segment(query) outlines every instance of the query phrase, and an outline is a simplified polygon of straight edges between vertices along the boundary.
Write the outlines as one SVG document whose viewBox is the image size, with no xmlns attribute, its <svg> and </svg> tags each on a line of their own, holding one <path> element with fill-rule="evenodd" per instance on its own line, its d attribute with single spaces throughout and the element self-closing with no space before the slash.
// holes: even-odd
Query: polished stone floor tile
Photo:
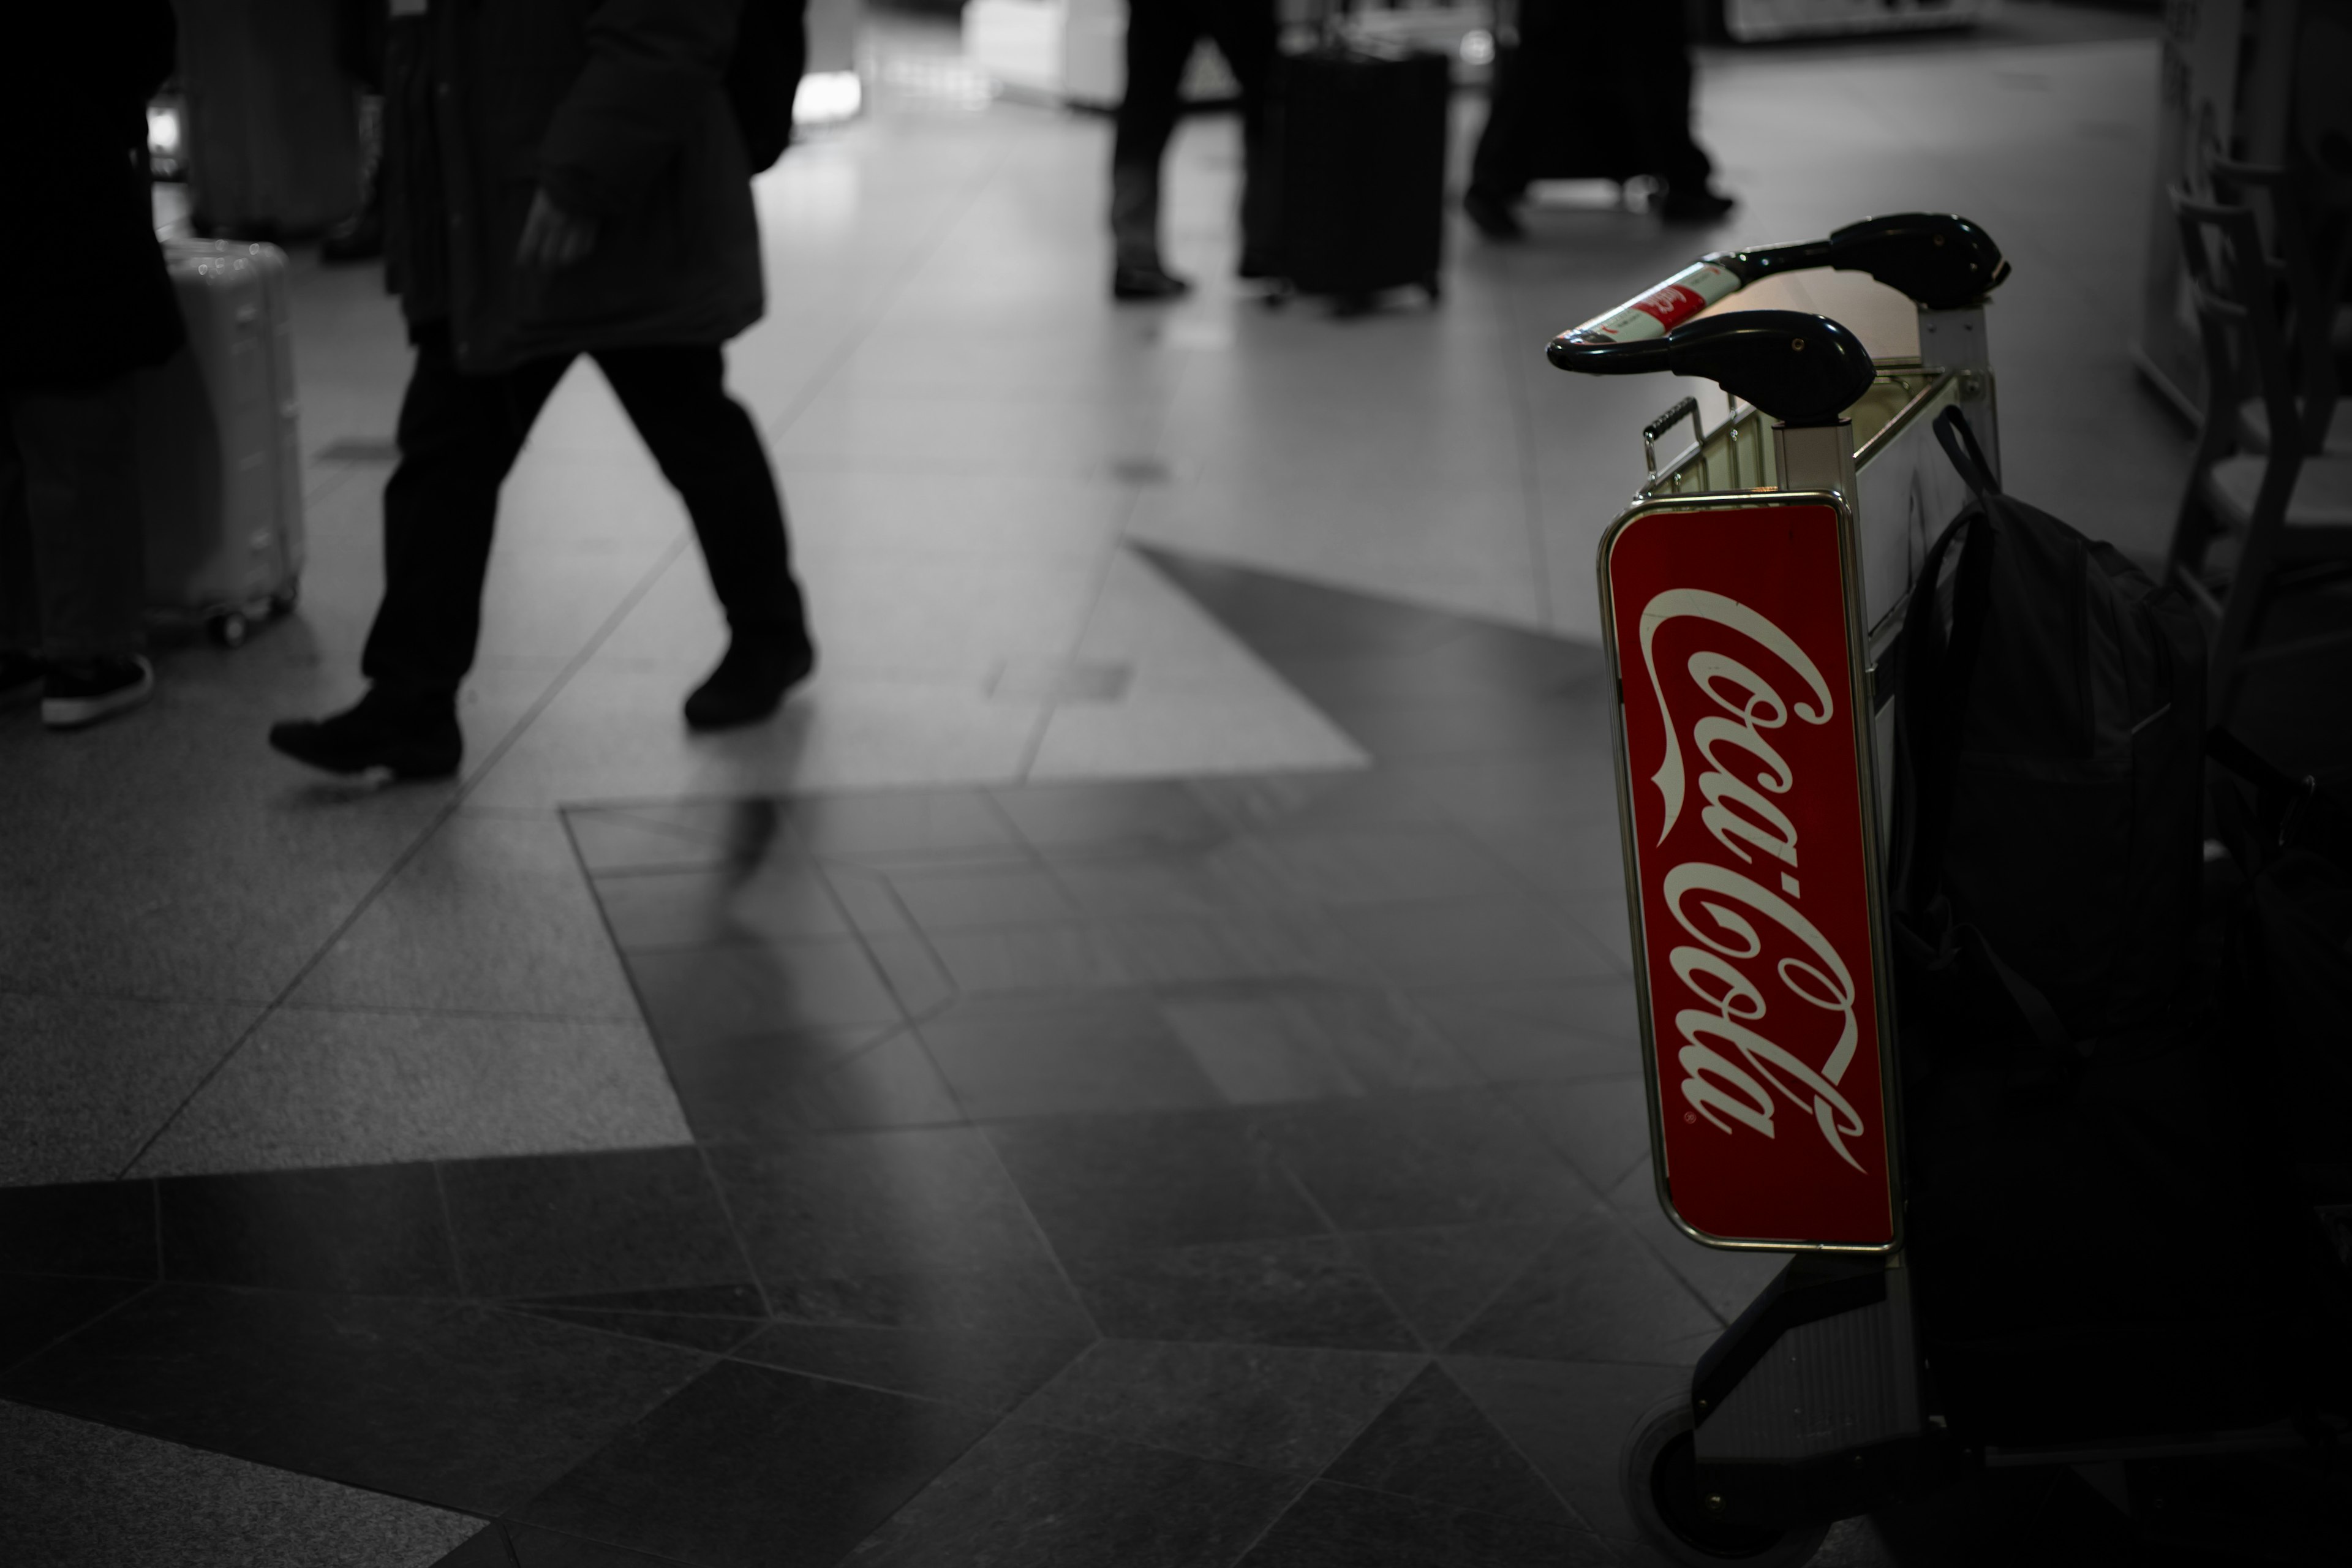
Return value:
<svg viewBox="0 0 2352 1568">
<path fill-rule="evenodd" d="M 898 870 L 888 879 L 901 904 L 926 931 L 938 933 L 965 927 L 1051 923 L 1074 918 L 1079 911 L 1041 866 L 1015 865 Z"/>
<path fill-rule="evenodd" d="M 1617 1471 L 1624 1440 L 1638 1419 L 1660 1398 L 1688 1388 L 1688 1370 L 1657 1365 L 1447 1356 L 1441 1363 L 1461 1388 L 1590 1527 L 1612 1542 L 1630 1542 L 1639 1536 L 1620 1496 Z"/>
<path fill-rule="evenodd" d="M 564 812 L 563 818 L 583 868 L 599 879 L 621 873 L 667 872 L 678 874 L 720 867 L 745 858 L 736 846 L 721 838 L 673 826 L 625 807 L 576 807 Z"/>
<path fill-rule="evenodd" d="M 1503 862 L 1464 833 L 1433 826 L 1366 825 L 1267 834 L 1269 851 L 1296 882 L 1320 903 L 1334 908 L 1510 895 L 1517 890 Z"/>
<path fill-rule="evenodd" d="M 992 797 L 1025 841 L 1037 849 L 1059 855 L 1077 851 L 1205 848 L 1222 841 L 1228 830 L 1181 782 L 1149 782 L 1043 785 L 992 791 Z"/>
<path fill-rule="evenodd" d="M 1500 1085 L 1621 1076 L 1640 1070 L 1638 1027 L 1632 982 L 1606 978 L 1570 985 L 1464 986 L 1416 989 L 1409 994 L 1413 1005 L 1491 1082 Z"/>
<path fill-rule="evenodd" d="M 1591 1202 L 1589 1190 L 1559 1157 L 1540 1142 L 1507 1104 L 1481 1090 L 1365 1099 L 1282 1110 L 1264 1115 L 1258 1124 L 1337 1226 L 1344 1230 L 1376 1230 L 1507 1220 L 1564 1220 Z"/>
<path fill-rule="evenodd" d="M 640 1023 L 284 1008 L 275 1013 L 157 1137 L 137 1165 L 137 1173 L 164 1175 L 654 1146 L 684 1142 L 689 1135 L 651 1041 Z"/>
<path fill-rule="evenodd" d="M 503 1520 L 490 1527 L 467 1546 L 480 1554 L 463 1558 L 457 1552 L 436 1568 L 691 1568 L 674 1558 L 633 1551 L 614 1544 Z"/>
<path fill-rule="evenodd" d="M 1507 1437 L 1497 1431 L 1441 1365 L 1426 1366 L 1322 1473 L 1329 1480 L 1495 1515 L 1557 1524 L 1580 1524 Z"/>
<path fill-rule="evenodd" d="M 1558 1223 L 1503 1223 L 1357 1233 L 1346 1238 L 1357 1258 L 1424 1342 L 1433 1348 L 1445 1345 L 1545 1248 L 1560 1229 Z"/>
<path fill-rule="evenodd" d="M 793 837 L 820 858 L 881 866 L 910 860 L 1019 860 L 1026 858 L 1010 823 L 979 790 L 909 790 L 805 797 L 793 804 L 789 819 Z"/>
<path fill-rule="evenodd" d="M 952 1406 L 755 1366 L 722 1362 L 626 1429 L 517 1512 L 521 1521 L 715 1568 L 830 1568 L 989 1429 L 991 1417 Z"/>
<path fill-rule="evenodd" d="M 1129 974 L 1094 925 L 1066 922 L 945 931 L 931 934 L 929 942 L 958 990 L 966 995 L 983 996 L 991 994 L 1111 987 L 1127 982 Z"/>
<path fill-rule="evenodd" d="M 57 1342 L 95 1321 L 148 1289 L 150 1284 L 136 1280 L 0 1273 L 0 1374 L 39 1353 Z"/>
<path fill-rule="evenodd" d="M 1038 1116 L 1207 1109 L 1223 1103 L 1214 1087 L 1145 995 L 1125 990 L 1093 994 L 970 998 L 939 1017 L 925 1020 L 918 1031 L 968 1115 L 984 1121 Z"/>
<path fill-rule="evenodd" d="M 530 1302 L 501 1304 L 509 1310 L 556 1322 L 718 1355 L 730 1355 L 765 1327 L 766 1318 L 677 1311 L 616 1310 L 594 1307 Z M 755 1312 L 761 1304 L 755 1300 L 751 1305 Z"/>
<path fill-rule="evenodd" d="M 871 1028 L 742 1037 L 667 1047 L 664 1054 L 685 1115 L 698 1139 L 712 1142 L 783 1139 L 797 1133 L 960 1122 L 964 1115 L 919 1039 L 908 1031 L 877 1036 Z"/>
<path fill-rule="evenodd" d="M 1597 1568 L 1617 1559 L 1601 1539 L 1570 1526 L 1505 1517 L 1325 1481 L 1312 1485 L 1244 1557 L 1238 1568 L 1420 1568 L 1438 1562 L 1458 1568 Z"/>
<path fill-rule="evenodd" d="M 1658 1196 L 1647 1158 L 1633 1166 L 1607 1194 L 1610 1203 L 1648 1246 L 1727 1322 L 1736 1319 L 1786 1264 L 1782 1254 L 1723 1250 L 1703 1246 L 1682 1232 L 1666 1215 Z"/>
<path fill-rule="evenodd" d="M 1118 853 L 1057 858 L 1048 865 L 1052 876 L 1080 910 L 1088 915 L 1118 919 L 1198 918 L 1296 913 L 1307 904 L 1304 893 L 1291 885 L 1256 845 L 1245 841 L 1224 846 L 1208 853 L 1123 854 Z"/>
<path fill-rule="evenodd" d="M 1339 1238 L 1307 1237 L 1076 1258 L 1066 1261 L 1069 1275 L 1101 1332 L 1121 1339 L 1214 1342 L 1406 1352 L 1419 1349 L 1417 1341 L 1370 1275 Z"/>
<path fill-rule="evenodd" d="M 1348 1098 L 1385 1091 L 1464 1088 L 1482 1081 L 1475 1068 L 1423 1017 L 1394 993 L 1373 985 L 1274 982 L 1172 993 L 1161 999 L 1160 1013 L 1229 1103 L 1267 1106 L 1293 1101 Z"/>
<path fill-rule="evenodd" d="M 1298 1478 L 1010 1420 L 998 1426 L 864 1544 L 854 1561 L 863 1568 L 1225 1568 L 1258 1536 L 1299 1490 Z"/>
<path fill-rule="evenodd" d="M 603 877 L 594 884 L 597 899 L 614 942 L 625 952 L 846 936 L 851 927 L 812 861 L 764 862 L 679 871 L 661 871 Z"/>
<path fill-rule="evenodd" d="M 377 1295 L 451 1296 L 462 1293 L 435 1167 L 417 1163 L 167 1179 L 155 1184 L 164 1277 L 186 1282 Z"/>
<path fill-rule="evenodd" d="M 439 1171 L 454 1249 L 467 1293 L 484 1297 L 551 1297 L 750 1283 L 749 1270 L 699 1151 L 684 1148 L 570 1156 L 452 1162 Z"/>
<path fill-rule="evenodd" d="M 129 1568 L 132 1564 L 172 1563 L 176 1568 L 315 1568 L 321 1564 L 367 1564 L 373 1568 L 426 1568 L 481 1526 L 471 1517 L 12 1403 L 0 1403 L 0 1551 L 11 1568 Z"/>
<path fill-rule="evenodd" d="M 1635 1236 L 1612 1209 L 1599 1204 L 1568 1222 L 1549 1244 L 1450 1343 L 1454 1353 L 1554 1360 L 1636 1362 L 1691 1365 L 1722 1331 L 1725 1323 Z"/>
<path fill-rule="evenodd" d="M 1311 1476 L 1322 1472 L 1424 1365 L 1418 1357 L 1334 1350 L 1113 1339 L 1097 1342 L 1020 1408 L 1021 1418 L 1210 1458 Z"/>
<path fill-rule="evenodd" d="M 1000 1412 L 1011 1410 L 1055 1376 L 1087 1346 L 1086 1339 L 774 1321 L 734 1352 L 735 1358 L 869 1387 Z"/>
<path fill-rule="evenodd" d="M 1066 1117 L 995 1126 L 987 1134 L 1041 1228 L 1060 1256 L 1320 1235 L 1325 1226 L 1267 1147 L 1237 1113 L 1221 1111 L 1136 1116 Z"/>
<path fill-rule="evenodd" d="M 1595 1191 L 1608 1192 L 1647 1158 L 1650 1145 L 1649 1110 L 1644 1084 L 1637 1070 L 1633 1075 L 1570 1082 L 1523 1085 L 1513 1092 L 1510 1100 L 1548 1143 L 1570 1163 Z"/>
<path fill-rule="evenodd" d="M 707 1365 L 707 1358 L 675 1349 L 457 1304 L 162 1285 L 0 1378 L 0 1395 L 268 1465 L 487 1515 L 521 1503 Z"/>
<path fill-rule="evenodd" d="M 666 1047 L 805 1029 L 896 1025 L 901 1018 L 899 1005 L 858 941 L 843 938 L 629 954 L 628 965 L 650 1029 Z"/>
<path fill-rule="evenodd" d="M 111 1181 L 18 1188 L 0 1187 L 0 1270 L 152 1279 L 159 1275 L 156 1189 L 148 1181 Z"/>
<path fill-rule="evenodd" d="M 1609 977 L 1617 971 L 1613 959 L 1579 927 L 1533 897 L 1499 897 L 1351 909 L 1334 912 L 1333 921 L 1380 970 L 1400 984 L 1421 986 L 1530 984 Z"/>
</svg>

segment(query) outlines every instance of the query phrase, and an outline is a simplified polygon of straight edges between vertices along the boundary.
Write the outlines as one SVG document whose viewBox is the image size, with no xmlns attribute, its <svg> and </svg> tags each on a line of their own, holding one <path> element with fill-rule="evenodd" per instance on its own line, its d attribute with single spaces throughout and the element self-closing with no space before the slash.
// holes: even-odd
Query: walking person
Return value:
<svg viewBox="0 0 2352 1568">
<path fill-rule="evenodd" d="M 690 515 L 731 639 L 719 666 L 684 702 L 688 726 L 713 731 L 766 719 L 815 664 L 800 591 L 791 571 L 782 500 L 756 425 L 724 388 L 722 346 L 762 314 L 762 273 L 746 153 L 723 84 L 740 0 L 502 0 L 498 5 L 395 0 L 387 52 L 385 166 L 388 280 L 401 298 L 416 357 L 396 429 L 399 460 L 384 496 L 385 592 L 362 657 L 370 689 L 354 708 L 324 720 L 279 722 L 269 733 L 276 749 L 332 773 L 389 768 L 396 777 L 446 777 L 462 760 L 455 699 L 473 659 L 499 488 L 546 399 L 578 354 L 593 358 Z"/>
<path fill-rule="evenodd" d="M 144 106 L 174 69 L 176 23 L 168 0 L 127 0 L 114 6 L 37 6 L 0 50 L 0 208 L 42 259 L 0 298 L 0 705 L 39 699 L 44 721 L 52 729 L 77 729 L 135 707 L 152 693 L 155 672 L 142 653 L 145 549 L 135 433 L 133 372 L 162 363 L 182 344 L 185 333 L 153 227 Z"/>
<path fill-rule="evenodd" d="M 1126 83 L 1116 118 L 1111 175 L 1110 226 L 1114 243 L 1113 297 L 1122 301 L 1173 299 L 1190 291 L 1191 282 L 1167 269 L 1160 246 L 1161 179 L 1166 150 L 1180 114 L 1181 78 L 1201 37 L 1212 37 L 1240 86 L 1244 152 L 1239 275 L 1246 279 L 1273 277 L 1280 270 L 1275 252 L 1276 219 L 1269 124 L 1269 88 L 1276 53 L 1276 22 L 1273 0 L 1132 0 L 1125 42 Z"/>
</svg>

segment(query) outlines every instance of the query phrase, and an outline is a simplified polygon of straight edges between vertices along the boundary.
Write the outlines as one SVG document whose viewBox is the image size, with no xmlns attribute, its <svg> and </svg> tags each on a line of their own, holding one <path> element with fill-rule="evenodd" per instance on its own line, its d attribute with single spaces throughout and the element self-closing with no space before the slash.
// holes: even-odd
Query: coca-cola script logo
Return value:
<svg viewBox="0 0 2352 1568">
<path fill-rule="evenodd" d="M 1666 1184 L 1675 1212 L 1705 1234 L 1729 1238 L 1884 1244 L 1893 1225 L 1871 938 L 1873 914 L 1838 515 L 1822 505 L 1753 505 L 1716 510 L 1645 512 L 1613 533 L 1608 560 L 1612 637 L 1623 681 L 1624 757 L 1644 993 Z"/>
<path fill-rule="evenodd" d="M 1770 736 L 1792 721 L 1820 727 L 1838 716 L 1829 686 L 1811 658 L 1778 626 L 1738 601 L 1702 589 L 1669 589 L 1654 596 L 1641 612 L 1643 654 L 1666 727 L 1664 759 L 1651 782 L 1664 796 L 1663 846 L 1685 805 L 1685 722 L 1699 763 L 1700 825 L 1741 867 L 1696 860 L 1675 864 L 1662 879 L 1664 906 L 1691 941 L 1668 952 L 1667 964 L 1701 1005 L 1676 1011 L 1682 1097 L 1696 1112 L 1726 1132 L 1738 1124 L 1774 1138 L 1775 1094 L 1811 1114 L 1830 1149 L 1858 1172 L 1862 1167 L 1846 1144 L 1864 1131 L 1861 1116 L 1837 1088 L 1860 1043 L 1854 980 L 1844 960 L 1792 900 L 1800 898 L 1798 827 L 1771 796 L 1787 796 L 1798 781 Z M 1659 627 L 1680 616 L 1709 621 L 1766 648 L 1802 688 L 1788 696 L 1769 679 L 1727 653 L 1704 648 L 1687 656 L 1688 673 L 1717 710 L 1684 719 L 1673 713 L 1652 651 Z M 1836 1045 L 1818 1070 L 1762 1032 L 1781 995 L 1840 1016 Z M 1796 938 L 1811 957 L 1783 957 L 1770 968 L 1780 986 L 1769 993 L 1740 965 L 1765 952 L 1753 921 L 1759 917 Z M 1778 875 L 1779 891 L 1766 887 L 1751 871 Z"/>
</svg>

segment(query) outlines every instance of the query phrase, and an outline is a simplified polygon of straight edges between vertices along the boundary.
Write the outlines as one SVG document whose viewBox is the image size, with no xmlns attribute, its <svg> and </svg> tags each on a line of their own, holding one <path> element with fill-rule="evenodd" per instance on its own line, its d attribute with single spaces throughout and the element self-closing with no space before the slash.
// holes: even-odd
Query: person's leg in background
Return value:
<svg viewBox="0 0 2352 1568">
<path fill-rule="evenodd" d="M 1208 0 L 1208 29 L 1240 86 L 1244 142 L 1244 178 L 1240 214 L 1241 243 L 1238 274 L 1244 279 L 1266 279 L 1280 275 L 1278 174 L 1271 130 L 1273 77 L 1277 57 L 1278 30 L 1274 0 Z"/>
<path fill-rule="evenodd" d="M 462 757 L 462 736 L 456 720 L 456 694 L 474 658 L 499 488 L 569 361 L 559 356 L 488 376 L 459 374 L 444 326 L 419 329 L 418 351 L 396 429 L 401 458 L 384 490 L 384 594 L 363 651 L 362 669 L 372 684 L 358 706 L 326 720 L 281 722 L 270 730 L 271 745 L 306 763 L 340 773 L 385 766 L 403 778 L 454 774 Z"/>
<path fill-rule="evenodd" d="M 1110 223 L 1114 245 L 1113 295 L 1118 300 L 1157 300 L 1183 295 L 1191 285 L 1166 269 L 1160 247 L 1160 185 L 1164 155 L 1177 121 L 1181 75 L 1202 30 L 1193 0 L 1131 0 L 1125 47 L 1127 80 L 1116 117 L 1111 176 Z"/>
<path fill-rule="evenodd" d="M 1529 184 L 1529 152 L 1532 142 L 1531 116 L 1538 107 L 1533 95 L 1540 91 L 1525 43 L 1517 43 L 1497 53 L 1488 89 L 1488 115 L 1475 151 L 1469 184 L 1464 197 L 1464 210 L 1477 228 L 1490 239 L 1507 241 L 1523 238 L 1526 231 L 1515 210 Z"/>
<path fill-rule="evenodd" d="M 76 729 L 137 706 L 153 690 L 153 668 L 142 654 L 144 596 L 144 530 L 138 475 L 134 379 L 126 374 L 85 390 L 11 392 L 5 397 L 10 457 L 0 464 L 10 493 L 0 503 L 0 658 L 20 690 L 30 681 L 26 658 L 40 660 L 43 721 L 54 729 Z"/>
<path fill-rule="evenodd" d="M 1647 47 L 1635 57 L 1631 97 L 1650 173 L 1664 184 L 1657 212 L 1669 222 L 1704 222 L 1727 214 L 1737 202 L 1712 190 L 1713 163 L 1692 133 L 1694 70 L 1683 7 L 1672 5 L 1658 8 Z"/>
<path fill-rule="evenodd" d="M 703 552 L 710 581 L 730 625 L 730 644 L 718 668 L 685 702 L 686 720 L 696 729 L 721 729 L 764 720 L 815 665 L 802 593 L 792 573 L 782 502 L 763 442 L 751 416 L 724 388 L 724 353 L 715 345 L 596 350 L 593 355 L 667 479 L 685 501 Z"/>
</svg>

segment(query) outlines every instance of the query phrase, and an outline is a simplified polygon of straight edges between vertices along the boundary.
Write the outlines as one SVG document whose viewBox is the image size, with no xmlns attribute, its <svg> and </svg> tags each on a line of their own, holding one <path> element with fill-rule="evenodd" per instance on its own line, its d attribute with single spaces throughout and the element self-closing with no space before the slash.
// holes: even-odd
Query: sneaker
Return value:
<svg viewBox="0 0 2352 1568">
<path fill-rule="evenodd" d="M 0 709 L 12 708 L 28 702 L 41 694 L 47 672 L 47 663 L 37 655 L 22 650 L 0 650 Z"/>
<path fill-rule="evenodd" d="M 1112 293 L 1115 300 L 1120 301 L 1152 301 L 1172 300 L 1188 294 L 1192 287 L 1190 281 L 1167 270 L 1161 266 L 1139 267 L 1123 265 L 1115 267 L 1112 282 Z"/>
<path fill-rule="evenodd" d="M 778 709 L 786 694 L 814 672 L 815 651 L 804 641 L 783 645 L 739 636 L 733 639 L 717 668 L 685 700 L 684 715 L 689 729 L 713 731 L 742 726 L 766 719 Z"/>
<path fill-rule="evenodd" d="M 454 699 L 401 699 L 373 688 L 352 709 L 320 721 L 289 721 L 271 726 L 268 743 L 278 752 L 329 773 L 348 775 L 384 768 L 396 779 L 439 779 L 454 776 L 463 757 L 463 735 L 456 719 Z"/>
<path fill-rule="evenodd" d="M 44 682 L 41 710 L 44 724 L 54 730 L 66 731 L 85 727 L 140 705 L 153 692 L 155 670 L 146 658 L 137 656 L 58 661 L 48 666 Z"/>
</svg>

